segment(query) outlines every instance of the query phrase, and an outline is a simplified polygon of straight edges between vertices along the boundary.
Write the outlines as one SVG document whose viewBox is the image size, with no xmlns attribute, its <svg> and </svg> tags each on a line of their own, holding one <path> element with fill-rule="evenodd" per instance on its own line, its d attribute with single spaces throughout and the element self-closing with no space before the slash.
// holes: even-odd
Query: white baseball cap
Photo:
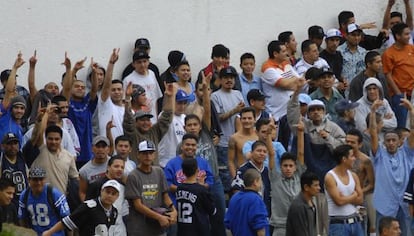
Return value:
<svg viewBox="0 0 414 236">
<path fill-rule="evenodd" d="M 119 193 L 121 190 L 121 185 L 118 181 L 114 180 L 109 180 L 107 181 L 102 185 L 101 190 L 107 187 L 111 187 L 115 188 Z"/>
<path fill-rule="evenodd" d="M 329 29 L 326 34 L 326 39 L 336 37 L 342 38 L 342 36 L 341 32 L 337 29 L 333 28 L 334 29 Z"/>
<path fill-rule="evenodd" d="M 308 111 L 309 111 L 311 107 L 323 107 L 321 108 L 325 109 L 325 105 L 321 100 L 315 99 L 311 101 L 308 105 Z"/>
</svg>

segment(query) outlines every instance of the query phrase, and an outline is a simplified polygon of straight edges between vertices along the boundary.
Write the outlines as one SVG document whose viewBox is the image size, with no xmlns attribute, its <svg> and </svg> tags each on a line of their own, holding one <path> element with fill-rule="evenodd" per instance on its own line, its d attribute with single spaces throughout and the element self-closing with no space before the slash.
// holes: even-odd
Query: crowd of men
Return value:
<svg viewBox="0 0 414 236">
<path fill-rule="evenodd" d="M 413 13 L 408 0 L 404 0 L 406 15 L 405 24 L 401 13 L 390 11 L 396 0 L 388 0 L 381 32 L 376 36 L 365 34 L 364 29 L 374 28 L 373 24 L 357 24 L 353 12 L 343 10 L 338 16 L 339 29 L 324 30 L 321 26 L 311 26 L 308 30 L 309 38 L 300 43 L 301 57 L 297 58 L 297 43 L 292 31 L 281 32 L 276 40 L 271 40 L 267 46 L 268 58 L 262 65 L 260 76 L 255 74 L 256 59 L 252 53 L 246 52 L 240 58 L 241 74 L 231 65 L 229 49 L 220 43 L 212 47 L 211 62 L 199 72 L 196 80 L 192 82 L 190 64 L 182 51 L 174 50 L 168 54 L 169 67 L 162 73 L 150 60 L 150 42 L 144 38 L 137 39 L 131 63 L 126 66 L 121 77 L 112 76 L 121 50 L 113 49 L 105 66 L 92 60 L 85 80 L 77 77 L 77 72 L 86 67 L 86 57 L 73 64 L 67 52 L 63 59 L 64 73 L 60 82 L 49 82 L 41 89 L 36 89 L 36 52 L 29 58 L 28 89 L 19 85 L 18 69 L 26 64 L 23 55 L 19 53 L 11 69 L 4 70 L 0 75 L 3 87 L 0 91 L 0 129 L 1 145 L 0 168 L 0 191 L 1 221 L 30 228 L 40 235 L 167 235 L 171 236 L 202 235 L 226 236 L 226 228 L 234 235 L 312 236 L 319 235 L 411 235 L 414 212 L 414 105 L 414 78 Z"/>
</svg>

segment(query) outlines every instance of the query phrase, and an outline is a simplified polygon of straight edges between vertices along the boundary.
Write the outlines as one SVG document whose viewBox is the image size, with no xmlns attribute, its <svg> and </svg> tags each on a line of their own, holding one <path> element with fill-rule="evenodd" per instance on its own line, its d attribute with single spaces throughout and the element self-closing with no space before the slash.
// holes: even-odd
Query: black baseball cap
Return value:
<svg viewBox="0 0 414 236">
<path fill-rule="evenodd" d="M 219 77 L 224 77 L 228 76 L 237 77 L 238 75 L 238 74 L 235 68 L 231 66 L 228 66 L 228 67 L 221 69 L 219 73 Z"/>
<path fill-rule="evenodd" d="M 150 57 L 146 51 L 144 50 L 139 50 L 135 52 L 134 51 L 133 57 L 133 61 L 139 60 L 142 59 L 149 59 Z"/>
<path fill-rule="evenodd" d="M 326 74 L 334 75 L 334 72 L 329 68 L 320 68 L 318 74 L 317 78 L 320 78 Z"/>
<path fill-rule="evenodd" d="M 324 32 L 322 27 L 317 25 L 315 25 L 308 28 L 308 36 L 311 38 L 316 38 L 323 39 L 325 36 Z"/>
<path fill-rule="evenodd" d="M 247 100 L 250 101 L 251 99 L 256 100 L 263 100 L 267 97 L 261 90 L 257 89 L 252 89 L 248 92 L 247 96 Z"/>
<path fill-rule="evenodd" d="M 135 41 L 135 49 L 150 49 L 151 47 L 150 48 L 150 43 L 148 39 L 144 38 L 140 38 Z"/>
<path fill-rule="evenodd" d="M 2 140 L 2 144 L 7 144 L 13 141 L 15 141 L 19 142 L 19 140 L 17 136 L 13 133 L 8 133 L 4 135 Z"/>
</svg>

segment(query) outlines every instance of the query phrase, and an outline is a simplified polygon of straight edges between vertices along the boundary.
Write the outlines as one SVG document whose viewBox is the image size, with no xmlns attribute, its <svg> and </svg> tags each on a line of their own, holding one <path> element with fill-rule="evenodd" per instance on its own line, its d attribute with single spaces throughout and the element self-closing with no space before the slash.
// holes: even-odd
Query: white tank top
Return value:
<svg viewBox="0 0 414 236">
<path fill-rule="evenodd" d="M 336 205 L 335 203 L 327 191 L 326 190 L 326 195 L 328 206 L 328 212 L 329 216 L 348 216 L 356 213 L 357 209 L 356 208 L 353 204 L 347 204 L 340 206 Z M 353 178 L 351 170 L 347 170 L 349 181 L 348 185 L 343 184 L 336 174 L 332 169 L 328 173 L 332 175 L 336 182 L 337 187 L 339 192 L 344 196 L 350 196 L 355 190 L 355 182 Z"/>
</svg>

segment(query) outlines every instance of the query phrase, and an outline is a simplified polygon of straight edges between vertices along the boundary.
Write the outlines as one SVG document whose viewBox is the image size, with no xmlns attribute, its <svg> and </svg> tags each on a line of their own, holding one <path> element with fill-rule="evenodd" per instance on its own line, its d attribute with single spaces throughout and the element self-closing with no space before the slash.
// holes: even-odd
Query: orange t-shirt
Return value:
<svg viewBox="0 0 414 236">
<path fill-rule="evenodd" d="M 405 45 L 404 48 L 400 49 L 397 48 L 393 45 L 384 52 L 382 56 L 383 70 L 384 74 L 392 72 L 392 78 L 395 83 L 402 93 L 406 93 L 410 96 L 414 87 L 414 45 Z"/>
</svg>

